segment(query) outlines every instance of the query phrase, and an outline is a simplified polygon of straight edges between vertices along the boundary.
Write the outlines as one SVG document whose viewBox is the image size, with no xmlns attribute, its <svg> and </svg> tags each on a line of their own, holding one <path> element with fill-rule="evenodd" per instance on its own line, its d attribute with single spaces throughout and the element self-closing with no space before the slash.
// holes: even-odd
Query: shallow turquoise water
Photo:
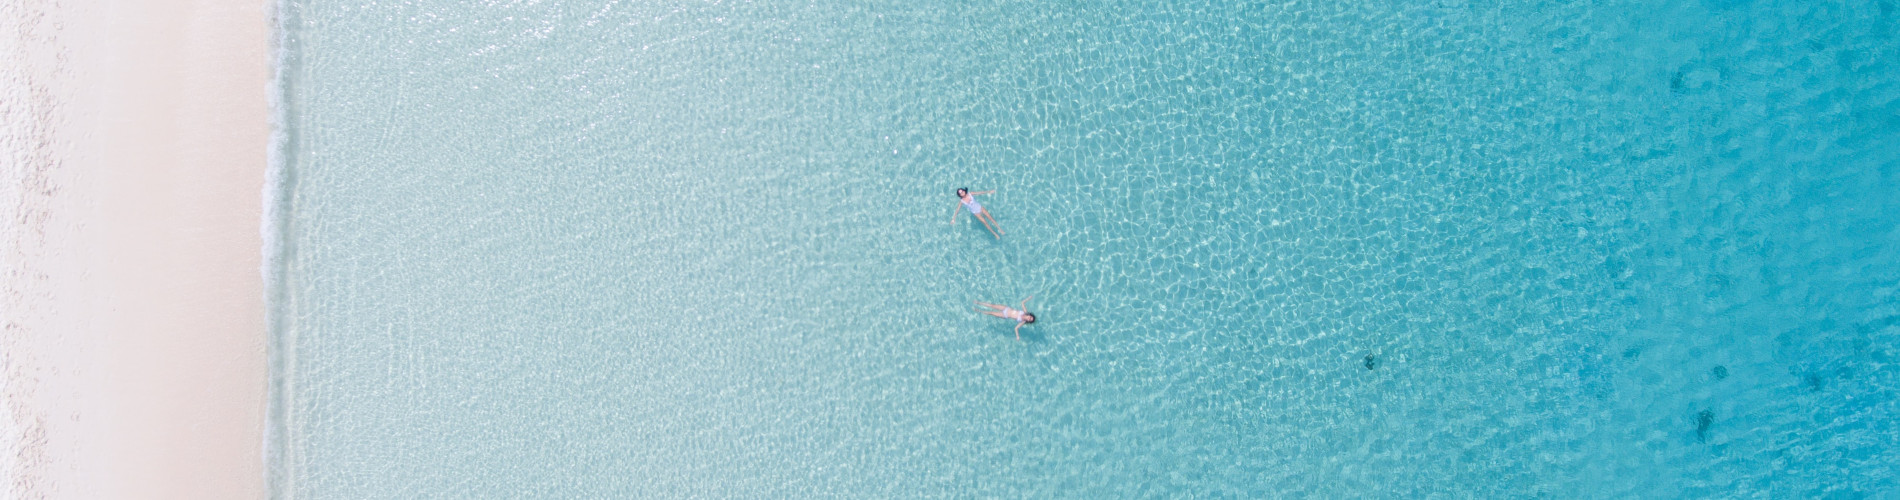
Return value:
<svg viewBox="0 0 1900 500">
<path fill-rule="evenodd" d="M 1900 273 L 1900 16 L 1891 0 L 1813 6 L 1762 2 L 1597 3 L 1017 4 L 402 2 L 289 1 L 284 5 L 283 116 L 275 315 L 272 485 L 280 496 L 307 498 L 884 497 L 1684 497 L 1889 497 L 1899 492 Z M 984 200 L 1008 235 L 997 241 L 967 217 L 949 222 L 958 187 L 999 190 Z M 1040 319 L 1016 343 L 1007 322 L 974 314 L 971 300 L 1013 303 L 1029 295 Z"/>
</svg>

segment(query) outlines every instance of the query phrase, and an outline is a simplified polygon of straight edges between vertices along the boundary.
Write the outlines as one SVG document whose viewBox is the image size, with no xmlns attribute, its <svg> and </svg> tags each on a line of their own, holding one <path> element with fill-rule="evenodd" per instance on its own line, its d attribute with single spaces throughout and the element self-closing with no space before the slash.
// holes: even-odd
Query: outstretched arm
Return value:
<svg viewBox="0 0 1900 500">
<path fill-rule="evenodd" d="M 970 193 L 972 196 L 977 195 L 984 195 L 991 194 L 995 192 L 995 190 L 988 190 L 986 191 Z"/>
<path fill-rule="evenodd" d="M 1020 334 L 1020 329 L 1024 323 L 1020 322 L 1016 325 L 1014 332 L 1015 331 L 1016 340 L 1021 341 Z"/>
<path fill-rule="evenodd" d="M 952 221 L 953 225 L 962 211 L 962 205 L 961 200 L 959 200 L 956 208 L 953 212 L 953 216 Z"/>
<path fill-rule="evenodd" d="M 1033 299 L 1033 295 L 1029 297 L 1024 299 L 1021 303 L 1021 309 L 1025 311 L 1027 311 L 1026 304 L 1029 300 Z"/>
</svg>

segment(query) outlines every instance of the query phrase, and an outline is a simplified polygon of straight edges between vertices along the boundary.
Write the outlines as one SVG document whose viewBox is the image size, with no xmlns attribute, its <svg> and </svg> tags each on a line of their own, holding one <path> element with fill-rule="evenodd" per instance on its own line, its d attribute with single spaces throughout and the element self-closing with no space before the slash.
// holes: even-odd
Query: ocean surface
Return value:
<svg viewBox="0 0 1900 500">
<path fill-rule="evenodd" d="M 273 253 L 271 488 L 282 498 L 1121 498 L 1154 497 L 1469 498 L 1900 498 L 1900 10 L 1895 1 L 1425 2 L 518 2 L 286 0 L 282 6 Z M 956 187 L 997 191 L 981 198 L 1007 234 L 997 240 L 966 214 L 952 223 Z M 1012 322 L 976 314 L 972 301 L 1017 303 L 1041 318 L 1012 336 Z"/>
</svg>

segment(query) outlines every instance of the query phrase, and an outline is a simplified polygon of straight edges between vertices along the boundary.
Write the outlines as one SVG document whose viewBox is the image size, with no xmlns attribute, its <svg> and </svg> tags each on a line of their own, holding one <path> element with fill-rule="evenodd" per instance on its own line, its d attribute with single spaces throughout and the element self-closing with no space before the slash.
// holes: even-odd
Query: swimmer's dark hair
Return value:
<svg viewBox="0 0 1900 500">
<path fill-rule="evenodd" d="M 964 196 L 968 192 L 968 188 L 963 188 L 961 187 L 956 189 L 956 194 L 960 197 Z"/>
<path fill-rule="evenodd" d="M 1032 324 L 1036 322 L 1036 318 L 1034 314 L 1025 312 L 1022 316 L 1025 324 Z"/>
</svg>

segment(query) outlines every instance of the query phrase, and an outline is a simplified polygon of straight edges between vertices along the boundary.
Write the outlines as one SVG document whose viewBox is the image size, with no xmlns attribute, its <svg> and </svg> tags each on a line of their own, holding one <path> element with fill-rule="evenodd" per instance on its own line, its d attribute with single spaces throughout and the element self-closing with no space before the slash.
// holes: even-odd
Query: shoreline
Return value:
<svg viewBox="0 0 1900 500">
<path fill-rule="evenodd" d="M 0 420 L 4 496 L 15 498 L 252 498 L 264 496 L 264 406 L 267 378 L 262 249 L 262 196 L 270 130 L 270 5 L 264 2 L 167 0 L 130 4 L 91 0 L 28 2 L 0 9 L 19 28 L 0 34 L 11 69 L 0 70 L 7 85 L 4 153 L 16 159 L 4 171 L 6 215 L 6 334 L 0 341 L 6 409 Z"/>
</svg>

